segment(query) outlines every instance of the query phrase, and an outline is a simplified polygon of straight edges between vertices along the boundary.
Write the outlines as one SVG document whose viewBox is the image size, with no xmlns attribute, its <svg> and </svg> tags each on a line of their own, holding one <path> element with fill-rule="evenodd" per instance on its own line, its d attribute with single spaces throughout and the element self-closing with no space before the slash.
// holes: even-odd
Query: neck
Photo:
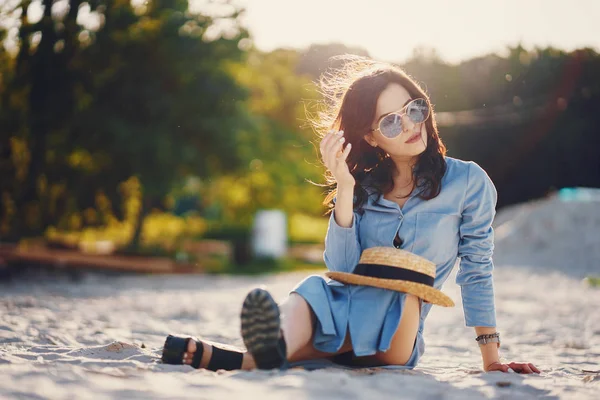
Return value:
<svg viewBox="0 0 600 400">
<path fill-rule="evenodd" d="M 412 182 L 413 178 L 413 168 L 417 161 L 417 158 L 413 156 L 391 156 L 396 168 L 393 174 L 393 178 L 395 182 L 402 182 L 407 183 Z"/>
</svg>

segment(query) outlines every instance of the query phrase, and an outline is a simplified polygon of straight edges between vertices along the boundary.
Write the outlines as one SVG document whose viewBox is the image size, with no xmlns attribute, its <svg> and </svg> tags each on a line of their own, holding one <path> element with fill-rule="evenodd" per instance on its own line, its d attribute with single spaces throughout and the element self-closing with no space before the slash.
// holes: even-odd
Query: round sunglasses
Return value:
<svg viewBox="0 0 600 400">
<path fill-rule="evenodd" d="M 417 124 L 425 122 L 429 118 L 430 112 L 430 108 L 426 100 L 421 98 L 419 98 L 409 102 L 399 111 L 386 114 L 380 117 L 377 123 L 377 128 L 372 128 L 369 132 L 379 130 L 384 137 L 392 139 L 398 136 L 405 131 L 403 116 L 406 115 L 412 123 Z"/>
</svg>

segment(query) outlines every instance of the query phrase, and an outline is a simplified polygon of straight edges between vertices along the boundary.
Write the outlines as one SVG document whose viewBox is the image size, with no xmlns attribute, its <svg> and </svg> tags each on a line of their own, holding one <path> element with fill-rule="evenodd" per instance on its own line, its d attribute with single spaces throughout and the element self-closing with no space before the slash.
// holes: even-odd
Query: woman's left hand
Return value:
<svg viewBox="0 0 600 400">
<path fill-rule="evenodd" d="M 535 373 L 540 373 L 540 370 L 531 363 L 523 363 L 513 362 L 505 364 L 499 362 L 495 362 L 486 367 L 486 372 L 497 371 L 508 372 L 509 368 L 518 373 L 526 374 Z"/>
</svg>

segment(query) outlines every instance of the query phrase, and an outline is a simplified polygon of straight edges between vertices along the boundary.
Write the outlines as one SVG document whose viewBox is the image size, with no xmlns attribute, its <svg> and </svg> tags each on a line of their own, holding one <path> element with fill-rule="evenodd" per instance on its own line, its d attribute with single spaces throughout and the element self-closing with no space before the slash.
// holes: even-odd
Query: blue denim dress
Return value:
<svg viewBox="0 0 600 400">
<path fill-rule="evenodd" d="M 358 262 L 363 249 L 379 246 L 394 246 L 394 239 L 397 234 L 403 241 L 400 248 L 424 257 L 436 264 L 436 278 L 433 286 L 440 290 L 460 257 L 456 282 L 461 288 L 462 302 L 466 326 L 496 327 L 492 272 L 493 234 L 492 224 L 495 214 L 497 192 L 487 173 L 476 163 L 445 157 L 447 167 L 440 194 L 432 200 L 422 200 L 414 190 L 403 207 L 372 192 L 360 213 L 355 210 L 352 226 L 347 229 L 336 224 L 334 211 L 330 217 L 325 243 L 324 261 L 330 271 L 351 272 Z M 400 292 L 366 286 L 348 285 L 317 275 L 312 275 L 303 280 L 291 291 L 299 294 L 307 301 L 316 316 L 313 344 L 318 351 L 336 353 L 344 343 L 346 332 L 350 332 L 353 351 L 356 356 L 364 356 L 387 351 L 399 324 L 406 295 Z M 413 351 L 405 367 L 413 368 L 424 353 L 425 347 L 423 336 L 424 322 L 433 304 L 421 302 L 421 319 Z"/>
</svg>

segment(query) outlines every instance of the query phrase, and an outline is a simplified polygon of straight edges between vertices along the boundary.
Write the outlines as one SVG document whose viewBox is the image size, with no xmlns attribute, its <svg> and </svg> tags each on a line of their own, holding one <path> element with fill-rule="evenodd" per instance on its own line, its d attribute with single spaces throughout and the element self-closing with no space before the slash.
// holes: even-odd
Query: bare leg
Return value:
<svg viewBox="0 0 600 400">
<path fill-rule="evenodd" d="M 292 293 L 280 304 L 281 322 L 281 326 L 286 343 L 288 359 L 301 349 L 307 346 L 311 341 L 315 317 L 310 307 L 303 297 L 296 293 Z"/>
<path fill-rule="evenodd" d="M 312 340 L 307 344 L 289 357 L 288 361 L 292 362 L 310 360 L 320 358 L 324 358 L 331 357 L 335 355 L 350 351 L 352 350 L 350 339 L 350 335 L 347 331 L 346 337 L 344 343 L 340 349 L 334 353 L 329 353 L 320 351 L 314 348 L 312 344 Z"/>
<path fill-rule="evenodd" d="M 286 344 L 288 361 L 292 362 L 326 357 L 352 350 L 349 330 L 346 334 L 345 341 L 342 347 L 335 353 L 327 353 L 315 349 L 312 343 L 314 328 L 316 317 L 305 299 L 297 293 L 291 293 L 289 296 L 280 306 L 282 321 L 282 328 Z"/>
<path fill-rule="evenodd" d="M 413 295 L 407 294 L 404 308 L 399 325 L 392 339 L 390 348 L 385 352 L 378 352 L 373 358 L 378 361 L 383 365 L 405 365 L 409 360 L 413 350 L 420 321 L 420 299 Z"/>
</svg>

